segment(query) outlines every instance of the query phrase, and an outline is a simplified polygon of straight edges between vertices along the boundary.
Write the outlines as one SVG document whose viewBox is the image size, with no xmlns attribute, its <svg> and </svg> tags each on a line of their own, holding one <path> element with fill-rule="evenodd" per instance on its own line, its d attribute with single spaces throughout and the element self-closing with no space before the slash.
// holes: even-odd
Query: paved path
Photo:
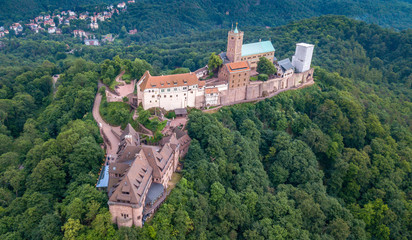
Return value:
<svg viewBox="0 0 412 240">
<path fill-rule="evenodd" d="M 55 74 L 57 75 L 52 76 L 53 86 L 53 94 L 54 96 L 57 90 L 56 85 L 56 84 L 60 76 L 60 74 Z"/>
<path fill-rule="evenodd" d="M 125 73 L 125 71 L 123 71 L 116 77 L 115 81 L 119 83 L 121 83 L 114 88 L 115 92 L 108 91 L 108 89 L 106 89 L 106 93 L 108 101 L 109 102 L 122 102 L 124 97 L 126 97 L 134 92 L 135 80 L 132 80 L 130 84 L 126 84 L 126 82 L 121 79 L 122 77 Z"/>
<path fill-rule="evenodd" d="M 132 80 L 130 84 L 126 84 L 126 82 L 121 79 L 122 77 L 125 73 L 123 70 L 116 78 L 115 80 L 120 83 L 115 90 L 118 95 L 122 98 L 132 93 L 133 93 L 134 89 L 134 80 Z"/>
<path fill-rule="evenodd" d="M 116 132 L 120 133 L 121 131 L 120 127 L 114 127 L 105 122 L 100 115 L 99 108 L 102 98 L 102 97 L 99 92 L 98 94 L 97 92 L 95 99 L 93 109 L 93 116 L 99 127 L 105 141 L 106 146 L 106 151 L 107 155 L 111 155 L 115 157 L 117 149 L 118 148 L 119 140 L 112 131 L 112 129 Z M 100 90 L 100 85 L 99 88 Z"/>
</svg>

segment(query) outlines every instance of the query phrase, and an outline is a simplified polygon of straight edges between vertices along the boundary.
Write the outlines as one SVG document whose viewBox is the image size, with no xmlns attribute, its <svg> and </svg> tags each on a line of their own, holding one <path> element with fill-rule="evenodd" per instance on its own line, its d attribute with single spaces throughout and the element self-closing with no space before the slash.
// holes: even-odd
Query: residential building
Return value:
<svg viewBox="0 0 412 240">
<path fill-rule="evenodd" d="M 90 46 L 98 46 L 100 45 L 99 40 L 95 39 L 85 39 L 84 41 L 85 45 Z"/>
<path fill-rule="evenodd" d="M 56 32 L 56 28 L 55 27 L 52 27 L 48 28 L 48 33 L 51 34 L 52 34 Z"/>
<path fill-rule="evenodd" d="M 126 3 L 124 2 L 120 3 L 117 5 L 117 8 L 121 8 L 122 9 L 126 7 Z"/>
<path fill-rule="evenodd" d="M 87 38 L 87 35 L 85 31 L 81 30 L 74 30 L 73 33 L 74 37 L 76 37 L 83 38 L 81 37 Z"/>
</svg>

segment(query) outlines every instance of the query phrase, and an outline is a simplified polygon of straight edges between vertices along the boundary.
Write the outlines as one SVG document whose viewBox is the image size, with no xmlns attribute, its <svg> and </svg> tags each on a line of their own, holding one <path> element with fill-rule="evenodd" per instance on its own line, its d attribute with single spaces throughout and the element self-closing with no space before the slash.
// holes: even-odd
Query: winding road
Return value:
<svg viewBox="0 0 412 240">
<path fill-rule="evenodd" d="M 120 134 L 121 130 L 119 126 L 118 127 L 114 127 L 105 122 L 101 116 L 99 111 L 99 107 L 101 103 L 102 97 L 102 95 L 98 92 L 96 95 L 93 107 L 93 116 L 99 127 L 104 140 L 105 140 L 106 147 L 106 152 L 108 156 L 110 155 L 114 157 L 115 157 L 119 142 L 119 138 L 112 132 L 112 130 Z M 103 85 L 99 83 L 99 90 L 102 86 Z M 106 140 L 105 138 L 104 136 L 106 136 Z"/>
</svg>

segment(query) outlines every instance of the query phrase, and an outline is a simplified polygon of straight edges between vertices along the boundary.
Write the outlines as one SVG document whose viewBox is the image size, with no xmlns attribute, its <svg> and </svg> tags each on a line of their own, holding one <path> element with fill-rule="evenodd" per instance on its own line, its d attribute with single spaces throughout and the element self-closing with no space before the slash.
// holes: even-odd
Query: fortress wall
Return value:
<svg viewBox="0 0 412 240">
<path fill-rule="evenodd" d="M 296 73 L 293 75 L 292 76 L 294 80 L 294 83 L 296 87 L 301 85 L 307 82 L 312 81 L 313 81 L 313 77 L 314 69 L 312 68 L 307 71 L 302 73 Z"/>
<path fill-rule="evenodd" d="M 261 96 L 261 90 L 260 92 L 261 86 L 261 84 L 254 84 L 252 85 L 248 85 L 246 91 L 246 98 L 247 100 L 257 98 Z"/>
<path fill-rule="evenodd" d="M 278 78 L 270 79 L 264 82 L 262 81 L 256 81 L 250 82 L 247 86 L 236 88 L 232 88 L 227 90 L 219 91 L 219 97 L 217 105 L 229 105 L 239 101 L 248 100 L 252 101 L 259 98 L 263 98 L 276 92 L 282 89 L 287 89 L 301 86 L 306 83 L 313 81 L 313 76 L 314 70 L 313 68 L 303 73 L 295 73 L 287 78 Z M 204 97 L 196 97 L 196 108 L 200 108 L 204 106 Z"/>
<path fill-rule="evenodd" d="M 269 94 L 273 92 L 277 91 L 277 89 L 276 85 L 278 80 L 276 79 L 272 79 L 262 83 L 260 90 L 261 88 L 260 96 L 263 96 L 265 92 Z"/>
<path fill-rule="evenodd" d="M 229 89 L 227 90 L 225 96 L 222 96 L 221 100 L 221 104 L 225 104 L 233 102 L 240 101 L 246 99 L 246 86 L 242 87 Z"/>
</svg>

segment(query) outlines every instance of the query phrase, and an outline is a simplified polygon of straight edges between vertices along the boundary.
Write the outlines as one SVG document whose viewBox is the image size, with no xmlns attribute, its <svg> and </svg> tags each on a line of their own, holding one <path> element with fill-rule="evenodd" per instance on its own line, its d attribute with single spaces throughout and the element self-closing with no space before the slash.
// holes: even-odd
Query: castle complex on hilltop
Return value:
<svg viewBox="0 0 412 240">
<path fill-rule="evenodd" d="M 187 114 L 185 107 L 206 108 L 213 106 L 220 106 L 252 101 L 272 96 L 281 91 L 299 87 L 313 83 L 313 71 L 310 67 L 314 46 L 306 43 L 297 43 L 296 52 L 291 61 L 287 58 L 278 62 L 275 56 L 275 49 L 270 41 L 260 41 L 255 43 L 243 44 L 243 33 L 236 28 L 228 32 L 227 52 L 218 54 L 222 61 L 217 77 L 201 80 L 209 76 L 207 67 L 198 70 L 190 73 L 162 76 L 153 76 L 147 71 L 136 84 L 136 93 L 130 93 L 131 104 L 136 106 L 142 104 L 144 109 L 159 107 L 168 110 L 175 110 L 177 115 Z M 129 123 L 122 134 L 112 132 L 119 141 L 116 152 L 108 157 L 106 162 L 101 171 L 96 187 L 108 192 L 109 199 L 108 203 L 113 222 L 119 226 L 143 226 L 146 217 L 150 216 L 160 205 L 164 201 L 170 190 L 168 185 L 172 175 L 178 167 L 179 159 L 187 153 L 191 139 L 185 131 L 176 127 L 170 129 L 170 133 L 157 145 L 150 145 L 142 144 L 138 134 Z M 257 70 L 258 62 L 263 57 L 267 58 L 277 69 L 277 74 L 270 76 L 267 81 L 252 81 L 251 77 L 258 76 Z"/>
<path fill-rule="evenodd" d="M 229 31 L 228 36 L 227 51 L 219 54 L 223 63 L 219 70 L 217 78 L 205 79 L 208 75 L 207 67 L 198 70 L 194 72 L 182 74 L 159 76 L 153 76 L 147 71 L 136 84 L 136 94 L 131 98 L 132 104 L 136 106 L 142 103 L 143 109 L 148 109 L 156 107 L 171 110 L 189 107 L 200 108 L 207 108 L 213 106 L 220 106 L 257 100 L 263 98 L 272 96 L 281 90 L 301 87 L 302 86 L 313 82 L 313 69 L 310 68 L 314 45 L 299 42 L 296 46 L 296 51 L 291 63 L 289 58 L 279 61 L 275 58 L 275 49 L 270 41 L 260 41 L 255 43 L 243 44 L 243 39 L 244 33 L 236 27 L 234 30 Z M 269 77 L 268 81 L 251 81 L 251 76 L 258 76 L 257 65 L 261 57 L 265 57 L 274 64 L 277 70 L 277 74 Z"/>
</svg>

